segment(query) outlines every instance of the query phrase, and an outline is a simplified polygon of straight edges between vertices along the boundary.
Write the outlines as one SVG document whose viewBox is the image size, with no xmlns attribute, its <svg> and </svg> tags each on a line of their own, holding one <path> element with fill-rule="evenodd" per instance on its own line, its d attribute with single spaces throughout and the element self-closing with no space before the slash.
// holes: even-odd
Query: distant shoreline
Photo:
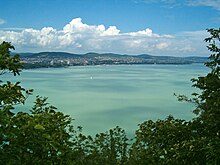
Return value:
<svg viewBox="0 0 220 165">
<path fill-rule="evenodd" d="M 34 69 L 49 68 L 47 69 L 52 68 L 62 68 L 77 67 L 81 67 L 86 66 L 84 67 L 91 66 L 112 66 L 127 65 L 184 65 L 199 64 L 203 64 L 202 62 L 199 62 L 195 63 L 135 63 L 131 64 L 133 63 L 128 64 L 130 63 L 122 64 L 105 64 L 89 65 L 76 65 L 60 66 L 40 66 L 33 64 L 33 67 L 28 66 L 28 67 L 24 65 L 23 69 Z"/>
<path fill-rule="evenodd" d="M 196 63 L 204 63 L 208 61 L 208 57 L 198 57 L 194 56 L 190 57 L 185 57 L 163 56 L 154 56 L 146 54 L 138 55 L 126 55 L 107 53 L 102 54 L 96 53 L 89 53 L 81 55 L 77 54 L 73 54 L 64 52 L 43 52 L 39 53 L 21 53 L 21 59 L 24 64 L 24 69 L 45 68 L 56 68 L 72 66 L 79 66 L 112 65 L 128 65 L 151 64 L 162 64 L 167 65 L 165 64 L 174 65 L 180 65 Z"/>
</svg>

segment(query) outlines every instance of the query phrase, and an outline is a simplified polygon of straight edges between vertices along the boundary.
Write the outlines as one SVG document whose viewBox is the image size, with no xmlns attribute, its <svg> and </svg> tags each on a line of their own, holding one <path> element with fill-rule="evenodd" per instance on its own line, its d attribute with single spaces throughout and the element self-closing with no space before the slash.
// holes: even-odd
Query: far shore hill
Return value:
<svg viewBox="0 0 220 165">
<path fill-rule="evenodd" d="M 55 67 L 60 67 L 75 66 L 98 65 L 108 65 L 131 64 L 186 64 L 199 63 L 203 63 L 208 61 L 208 57 L 200 57 L 194 56 L 186 57 L 164 56 L 155 56 L 146 54 L 136 55 L 126 55 L 110 53 L 93 53 L 79 54 L 75 54 L 64 52 L 42 52 L 38 53 L 19 53 L 21 59 L 24 63 L 24 68 L 29 69 L 27 68 L 32 68 Z"/>
</svg>

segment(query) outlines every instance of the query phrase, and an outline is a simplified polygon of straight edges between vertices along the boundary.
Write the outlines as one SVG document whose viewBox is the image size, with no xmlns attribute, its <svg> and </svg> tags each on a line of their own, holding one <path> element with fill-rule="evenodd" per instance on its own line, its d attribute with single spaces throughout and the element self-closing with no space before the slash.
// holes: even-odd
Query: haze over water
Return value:
<svg viewBox="0 0 220 165">
<path fill-rule="evenodd" d="M 12 77 L 8 75 L 4 75 L 5 80 L 21 81 L 23 86 L 27 89 L 34 88 L 34 95 L 37 95 L 49 97 L 48 101 L 55 106 L 61 111 L 75 119 L 72 124 L 82 126 L 85 134 L 94 134 L 106 131 L 118 125 L 126 130 L 129 135 L 133 134 L 136 129 L 138 124 L 150 119 L 154 120 L 159 119 L 163 119 L 170 114 L 178 118 L 189 120 L 193 118 L 193 106 L 188 103 L 179 103 L 173 93 L 189 95 L 197 90 L 191 87 L 191 78 L 206 74 L 208 70 L 203 64 L 179 65 L 160 65 L 137 65 L 85 66 L 62 68 L 48 68 L 25 70 L 20 74 L 22 76 Z M 24 107 L 31 107 L 35 96 L 31 96 Z"/>
</svg>

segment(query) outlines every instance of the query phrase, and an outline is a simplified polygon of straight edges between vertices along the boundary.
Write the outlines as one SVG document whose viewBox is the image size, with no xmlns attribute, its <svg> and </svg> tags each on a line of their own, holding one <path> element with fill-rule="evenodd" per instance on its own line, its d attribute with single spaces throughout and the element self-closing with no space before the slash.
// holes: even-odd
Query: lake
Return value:
<svg viewBox="0 0 220 165">
<path fill-rule="evenodd" d="M 138 127 L 137 125 L 147 120 L 163 119 L 170 114 L 178 118 L 189 120 L 194 117 L 193 110 L 193 104 L 178 102 L 176 98 L 173 94 L 184 94 L 190 96 L 191 93 L 197 91 L 196 89 L 191 87 L 191 78 L 207 74 L 208 70 L 203 64 L 179 65 L 112 65 L 90 66 L 82 66 L 63 68 L 48 68 L 24 70 L 20 76 L 12 77 L 8 74 L 2 76 L 3 80 L 20 81 L 26 89 L 30 88 L 34 88 L 34 96 L 29 96 L 26 106 L 18 108 L 28 111 L 27 107 L 31 107 L 36 95 L 45 96 L 49 97 L 48 101 L 59 109 L 58 110 L 70 115 L 74 119 L 73 124 L 82 126 L 85 134 L 94 134 L 106 131 L 118 125 L 126 130 L 127 134 L 132 135 Z"/>
</svg>

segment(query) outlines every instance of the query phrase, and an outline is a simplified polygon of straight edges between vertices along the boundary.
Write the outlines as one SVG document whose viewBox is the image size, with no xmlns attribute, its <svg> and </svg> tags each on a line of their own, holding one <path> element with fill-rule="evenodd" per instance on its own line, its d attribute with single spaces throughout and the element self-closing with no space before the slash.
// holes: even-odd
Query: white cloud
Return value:
<svg viewBox="0 0 220 165">
<path fill-rule="evenodd" d="M 87 33 L 95 34 L 99 34 L 104 36 L 107 35 L 115 35 L 119 34 L 120 30 L 118 30 L 115 26 L 111 26 L 107 29 L 106 30 L 104 25 L 97 25 L 99 26 L 93 25 L 89 25 L 82 23 L 82 19 L 80 18 L 76 18 L 71 21 L 71 22 L 64 26 L 63 31 L 65 33 L 84 33 L 89 34 Z"/>
<path fill-rule="evenodd" d="M 7 23 L 6 22 L 5 20 L 0 18 L 0 25 L 3 24 Z"/>
<path fill-rule="evenodd" d="M 76 18 L 74 19 L 69 23 L 65 26 L 64 25 L 63 31 L 67 33 L 68 32 L 74 33 L 75 32 L 84 31 L 95 28 L 96 27 L 90 27 L 86 24 L 84 24 L 81 22 L 81 18 Z"/>
<path fill-rule="evenodd" d="M 128 33 L 131 35 L 136 36 L 148 36 L 150 37 L 156 34 L 153 34 L 153 31 L 150 29 L 148 28 L 146 29 L 141 31 Z"/>
<path fill-rule="evenodd" d="M 161 5 L 163 7 L 168 8 L 172 8 L 180 6 L 203 6 L 212 7 L 217 10 L 220 10 L 220 0 L 132 0 L 136 3 L 144 3 L 148 4 L 157 3 Z"/>
<path fill-rule="evenodd" d="M 162 50 L 169 47 L 169 44 L 165 42 L 160 42 L 162 43 L 159 43 L 155 46 L 159 49 Z"/>
<path fill-rule="evenodd" d="M 102 35 L 104 36 L 108 36 L 117 35 L 119 34 L 120 30 L 118 30 L 116 26 L 110 26 L 107 30 L 103 31 Z M 103 25 L 102 24 L 102 26 L 103 26 Z"/>
<path fill-rule="evenodd" d="M 92 51 L 95 52 L 110 52 L 126 54 L 140 54 L 147 53 L 155 55 L 174 55 L 178 56 L 185 55 L 206 55 L 207 53 L 205 45 L 203 41 L 207 34 L 205 31 L 188 32 L 183 32 L 175 35 L 163 34 L 163 35 L 154 33 L 152 29 L 146 28 L 145 30 L 141 30 L 134 32 L 124 33 L 119 30 L 116 26 L 111 26 L 106 28 L 104 25 L 90 25 L 83 23 L 81 18 L 75 18 L 60 30 L 55 29 L 52 27 L 45 27 L 39 30 L 35 29 L 27 28 L 29 29 L 14 30 L 0 29 L 0 42 L 5 41 L 12 42 L 16 49 L 16 51 L 25 52 L 56 51 L 65 51 L 75 53 L 84 53 Z"/>
<path fill-rule="evenodd" d="M 212 7 L 217 10 L 220 10 L 220 0 L 189 0 L 188 4 L 192 6 L 205 6 Z"/>
</svg>

